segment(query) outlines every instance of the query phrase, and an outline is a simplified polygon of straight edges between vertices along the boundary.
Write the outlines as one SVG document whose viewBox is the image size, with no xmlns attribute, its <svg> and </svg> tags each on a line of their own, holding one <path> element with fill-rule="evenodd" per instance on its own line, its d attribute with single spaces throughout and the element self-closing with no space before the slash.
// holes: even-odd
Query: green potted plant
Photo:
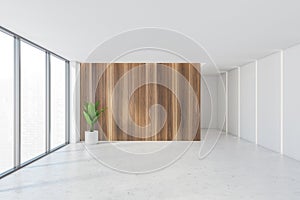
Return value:
<svg viewBox="0 0 300 200">
<path fill-rule="evenodd" d="M 94 128 L 95 124 L 99 118 L 101 113 L 105 112 L 105 108 L 98 110 L 99 102 L 97 102 L 94 104 L 90 102 L 86 102 L 84 106 L 83 114 L 87 123 L 90 127 L 90 129 L 89 131 L 85 131 L 85 143 L 88 144 L 96 144 L 98 141 L 98 130 L 95 130 Z"/>
</svg>

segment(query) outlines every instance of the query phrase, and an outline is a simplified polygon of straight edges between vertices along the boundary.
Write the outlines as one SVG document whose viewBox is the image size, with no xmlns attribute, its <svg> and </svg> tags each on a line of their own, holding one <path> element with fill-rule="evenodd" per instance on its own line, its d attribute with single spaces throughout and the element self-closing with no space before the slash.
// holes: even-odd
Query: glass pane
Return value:
<svg viewBox="0 0 300 200">
<path fill-rule="evenodd" d="M 51 92 L 51 129 L 50 127 L 51 133 L 51 148 L 54 148 L 65 143 L 66 140 L 65 135 L 65 98 L 66 94 L 65 85 L 65 61 L 57 58 L 58 57 L 52 56 L 51 57 Z"/>
<path fill-rule="evenodd" d="M 26 43 L 21 42 L 21 161 L 22 163 L 35 157 L 45 152 L 45 148 L 46 120 L 45 122 L 46 110 L 45 98 L 46 94 L 45 57 L 45 52 L 42 51 Z"/>
<path fill-rule="evenodd" d="M 14 38 L 4 33 L 0 32 L 0 85 L 0 138 L 1 136 L 0 143 L 0 173 L 1 173 L 10 169 L 13 168 L 14 154 L 14 149 L 13 151 L 14 143 L 14 97 Z"/>
</svg>

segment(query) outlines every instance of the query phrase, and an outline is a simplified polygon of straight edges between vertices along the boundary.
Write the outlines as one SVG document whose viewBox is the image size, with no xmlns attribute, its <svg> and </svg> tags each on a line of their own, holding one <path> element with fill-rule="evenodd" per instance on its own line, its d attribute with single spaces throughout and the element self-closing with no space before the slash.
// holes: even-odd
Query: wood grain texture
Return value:
<svg viewBox="0 0 300 200">
<path fill-rule="evenodd" d="M 107 107 L 107 109 L 97 122 L 95 129 L 101 128 L 103 132 L 99 131 L 99 140 L 118 141 L 161 141 L 174 140 L 183 141 L 200 140 L 200 122 L 196 133 L 191 133 L 192 127 L 195 120 L 191 119 L 184 119 L 186 122 L 182 134 L 177 134 L 181 121 L 181 108 L 178 99 L 173 91 L 178 91 L 178 94 L 184 96 L 184 103 L 187 104 L 187 112 L 190 113 L 197 109 L 192 106 L 197 106 L 200 113 L 200 89 L 201 79 L 199 71 L 201 64 L 189 63 L 114 63 L 110 64 L 102 63 L 82 63 L 80 69 L 80 105 L 82 109 L 84 104 L 87 100 L 92 102 L 99 101 L 101 107 Z M 166 112 L 166 120 L 164 126 L 159 130 L 159 125 L 160 113 L 156 104 L 162 105 Z M 145 127 L 152 125 L 157 133 L 147 138 L 143 132 L 139 131 L 140 127 Z M 88 127 L 82 114 L 81 113 L 80 124 L 80 139 L 84 141 L 84 132 Z M 122 91 L 119 95 L 117 101 L 112 99 L 116 85 L 120 86 Z M 113 114 L 113 110 L 125 125 L 121 129 L 117 124 Z M 191 87 L 187 90 L 180 82 L 180 76 L 184 77 L 188 82 Z M 171 87 L 166 87 L 160 84 L 157 84 L 155 80 L 160 80 L 162 79 L 166 82 L 170 83 Z M 166 76 L 161 68 L 168 68 L 173 70 L 171 75 Z M 192 105 L 191 94 L 195 92 L 197 99 L 197 105 Z M 131 119 L 137 126 L 133 127 L 126 123 Z M 146 81 L 146 83 L 135 89 L 136 83 Z M 126 102 L 126 96 L 130 96 L 128 106 L 121 102 Z M 131 72 L 140 68 L 144 69 L 136 71 L 138 73 L 132 75 Z M 150 111 L 152 106 L 153 112 L 151 117 Z M 116 84 L 122 79 L 122 84 Z"/>
</svg>

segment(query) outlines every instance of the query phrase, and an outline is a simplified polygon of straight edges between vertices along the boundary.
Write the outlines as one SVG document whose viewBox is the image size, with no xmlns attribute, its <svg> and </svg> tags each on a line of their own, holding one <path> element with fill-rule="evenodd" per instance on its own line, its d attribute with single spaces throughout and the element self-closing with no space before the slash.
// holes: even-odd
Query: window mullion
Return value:
<svg viewBox="0 0 300 200">
<path fill-rule="evenodd" d="M 46 152 L 48 153 L 50 152 L 51 144 L 51 129 L 50 131 L 51 123 L 51 114 L 50 112 L 51 110 L 50 105 L 51 107 L 50 101 L 51 95 L 50 86 L 51 66 L 50 53 L 48 52 L 46 52 Z"/>
<path fill-rule="evenodd" d="M 14 37 L 14 167 L 17 168 L 20 166 L 21 156 L 21 145 L 20 118 L 20 96 L 21 98 L 20 91 L 20 80 L 21 76 L 20 71 L 21 64 L 20 59 L 21 59 L 20 52 L 20 38 L 16 37 Z"/>
</svg>

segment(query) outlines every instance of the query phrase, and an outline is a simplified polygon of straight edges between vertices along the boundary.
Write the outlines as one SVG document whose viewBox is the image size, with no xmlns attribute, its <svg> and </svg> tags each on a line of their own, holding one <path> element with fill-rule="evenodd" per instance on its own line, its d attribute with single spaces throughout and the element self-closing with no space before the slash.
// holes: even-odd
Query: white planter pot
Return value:
<svg viewBox="0 0 300 200">
<path fill-rule="evenodd" d="M 86 131 L 85 132 L 85 143 L 88 144 L 97 144 L 98 142 L 98 131 L 96 130 L 92 131 L 94 132 Z"/>
</svg>

